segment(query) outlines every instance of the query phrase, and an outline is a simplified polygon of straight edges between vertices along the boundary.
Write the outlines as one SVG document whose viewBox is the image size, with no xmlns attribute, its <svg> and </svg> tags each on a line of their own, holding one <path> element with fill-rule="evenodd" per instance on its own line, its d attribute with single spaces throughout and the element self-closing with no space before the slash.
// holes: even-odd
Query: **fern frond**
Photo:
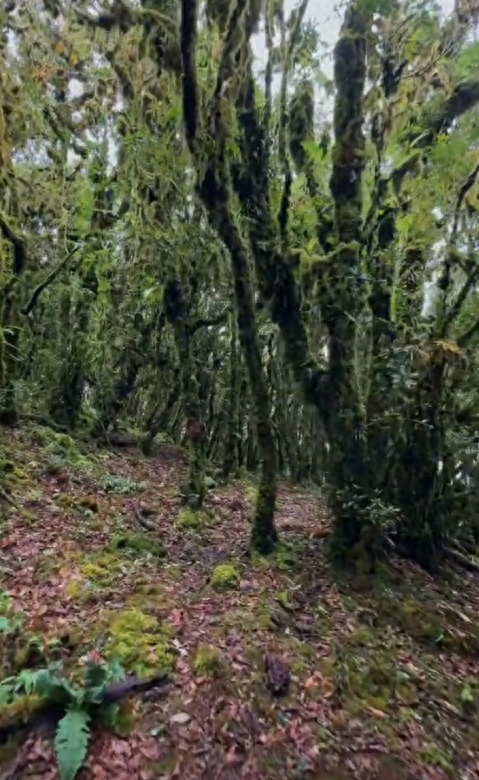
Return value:
<svg viewBox="0 0 479 780">
<path fill-rule="evenodd" d="M 55 748 L 61 780 L 73 780 L 82 766 L 87 755 L 89 742 L 91 734 L 90 725 L 90 717 L 87 711 L 71 706 L 59 723 L 55 737 Z"/>
</svg>

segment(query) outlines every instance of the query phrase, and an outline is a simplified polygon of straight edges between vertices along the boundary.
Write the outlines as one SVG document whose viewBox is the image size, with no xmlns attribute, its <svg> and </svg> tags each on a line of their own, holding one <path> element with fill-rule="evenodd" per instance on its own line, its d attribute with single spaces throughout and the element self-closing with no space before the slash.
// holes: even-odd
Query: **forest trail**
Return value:
<svg viewBox="0 0 479 780">
<path fill-rule="evenodd" d="M 270 560 L 247 556 L 248 516 L 255 486 L 243 482 L 210 488 L 203 518 L 181 510 L 177 494 L 185 469 L 179 451 L 165 445 L 162 453 L 148 460 L 136 451 L 81 451 L 73 440 L 42 428 L 18 431 L 1 451 L 0 471 L 18 505 L 0 525 L 0 618 L 10 595 L 15 613 L 22 611 L 21 631 L 1 640 L 1 677 L 59 654 L 71 679 L 77 679 L 82 659 L 88 652 L 117 653 L 127 671 L 147 676 L 163 665 L 173 668 L 171 687 L 124 700 L 116 731 L 96 725 L 87 763 L 78 775 L 79 780 L 144 780 L 175 777 L 184 780 L 346 780 L 356 778 L 438 780 L 479 778 L 478 706 L 479 702 L 479 581 L 464 572 L 458 589 L 453 575 L 439 584 L 412 566 L 395 561 L 374 580 L 358 577 L 351 581 L 334 578 L 326 559 L 319 518 L 324 514 L 319 493 L 283 486 L 280 491 L 277 520 L 283 544 Z M 33 732 L 24 742 L 0 745 L 0 780 L 58 779 L 52 740 Z M 289 691 L 282 698 L 271 695 L 265 682 L 265 657 L 280 656 L 290 671 Z M 7 719 L 0 706 L 0 727 Z"/>
</svg>

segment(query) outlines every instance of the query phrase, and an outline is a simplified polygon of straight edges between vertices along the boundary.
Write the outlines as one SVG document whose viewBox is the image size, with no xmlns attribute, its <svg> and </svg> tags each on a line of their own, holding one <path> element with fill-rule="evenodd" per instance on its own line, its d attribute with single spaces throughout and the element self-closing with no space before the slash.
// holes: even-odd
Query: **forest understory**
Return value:
<svg viewBox="0 0 479 780">
<path fill-rule="evenodd" d="M 127 673 L 146 679 L 166 670 L 170 674 L 169 684 L 123 698 L 109 722 L 100 706 L 92 723 L 92 742 L 78 780 L 173 778 L 223 780 L 236 778 L 340 780 L 355 778 L 438 780 L 449 777 L 470 780 L 479 776 L 478 714 L 479 692 L 479 581 L 475 573 L 445 571 L 441 580 L 393 557 L 373 578 L 342 574 L 330 568 L 326 554 L 328 519 L 318 491 L 281 485 L 276 518 L 282 541 L 274 555 L 264 559 L 248 552 L 249 520 L 257 489 L 249 479 L 223 486 L 212 478 L 202 514 L 181 507 L 177 492 L 186 470 L 182 450 L 166 444 L 149 460 L 135 449 L 103 450 L 46 429 L 33 427 L 15 431 L 1 450 L 0 470 L 16 507 L 6 504 L 0 534 L 1 679 L 57 661 L 68 681 L 80 680 L 86 657 L 108 665 L 115 657 Z M 0 780 L 59 777 L 53 742 L 55 717 L 31 720 L 40 700 L 27 694 L 0 708 Z"/>
</svg>

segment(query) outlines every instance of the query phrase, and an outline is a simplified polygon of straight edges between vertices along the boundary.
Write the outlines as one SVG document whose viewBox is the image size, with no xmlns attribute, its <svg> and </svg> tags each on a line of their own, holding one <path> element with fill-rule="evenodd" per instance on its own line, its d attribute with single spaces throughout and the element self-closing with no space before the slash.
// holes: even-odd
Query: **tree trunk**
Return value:
<svg viewBox="0 0 479 780">
<path fill-rule="evenodd" d="M 165 404 L 161 409 L 156 408 L 155 412 L 148 422 L 147 431 L 141 443 L 143 453 L 147 456 L 151 455 L 153 442 L 158 433 L 166 428 L 177 399 L 181 392 L 179 380 L 179 372 L 177 369 L 174 374 L 172 385 Z"/>
<path fill-rule="evenodd" d="M 237 353 L 237 327 L 233 317 L 231 317 L 230 330 L 231 328 L 230 345 L 230 361 L 229 384 L 227 391 L 226 406 L 226 440 L 225 444 L 222 473 L 225 478 L 228 478 L 232 473 L 236 473 L 238 469 L 238 426 L 240 369 L 239 357 Z"/>
<path fill-rule="evenodd" d="M 191 342 L 187 311 L 181 285 L 177 279 L 171 278 L 165 288 L 164 300 L 166 316 L 172 327 L 177 354 L 180 376 L 181 394 L 189 453 L 189 476 L 184 501 L 196 510 L 202 506 L 206 492 L 205 481 L 205 456 L 206 434 L 201 412 L 201 406 L 198 389 L 191 358 L 190 342 Z"/>
<path fill-rule="evenodd" d="M 229 210 L 226 188 L 221 193 L 221 184 L 217 199 L 210 213 L 211 222 L 224 242 L 231 256 L 236 301 L 239 339 L 241 344 L 247 368 L 251 394 L 254 404 L 256 431 L 256 440 L 259 458 L 259 478 L 258 497 L 251 531 L 251 547 L 263 554 L 268 554 L 272 552 L 278 540 L 278 536 L 274 521 L 276 498 L 277 461 L 274 434 L 271 422 L 268 391 L 264 377 L 256 325 L 254 304 L 250 280 L 248 259 L 240 235 Z"/>
</svg>

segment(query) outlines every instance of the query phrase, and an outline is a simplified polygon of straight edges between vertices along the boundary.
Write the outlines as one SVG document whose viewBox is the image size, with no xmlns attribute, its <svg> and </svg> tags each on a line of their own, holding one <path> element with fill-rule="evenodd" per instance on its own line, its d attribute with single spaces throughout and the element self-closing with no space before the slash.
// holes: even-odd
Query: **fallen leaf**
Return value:
<svg viewBox="0 0 479 780">
<path fill-rule="evenodd" d="M 191 719 L 190 715 L 188 713 L 184 712 L 174 714 L 170 719 L 170 722 L 175 724 L 182 725 L 186 725 Z"/>
<path fill-rule="evenodd" d="M 375 708 L 371 706 L 367 706 L 367 711 L 375 717 L 382 719 L 384 719 L 388 717 L 387 713 L 379 709 Z"/>
</svg>

